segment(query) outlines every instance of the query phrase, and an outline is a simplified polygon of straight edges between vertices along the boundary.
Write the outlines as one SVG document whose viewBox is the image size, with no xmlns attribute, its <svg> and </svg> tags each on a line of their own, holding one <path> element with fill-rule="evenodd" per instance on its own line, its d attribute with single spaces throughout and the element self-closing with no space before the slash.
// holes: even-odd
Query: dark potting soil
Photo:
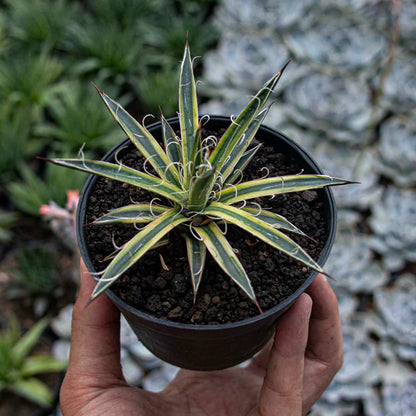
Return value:
<svg viewBox="0 0 416 416">
<path fill-rule="evenodd" d="M 111 290 L 124 301 L 142 311 L 162 319 L 191 324 L 218 324 L 235 322 L 259 314 L 258 309 L 244 293 L 219 267 L 209 253 L 195 303 L 187 257 L 185 243 L 178 230 L 174 229 L 169 235 L 169 243 L 146 254 L 111 286 Z M 310 269 L 237 227 L 228 225 L 227 237 L 249 276 L 259 304 L 263 311 L 270 309 L 292 294 L 307 278 Z M 299 193 L 292 193 L 257 199 L 262 207 L 284 216 L 314 240 L 290 234 L 316 261 L 326 241 L 326 234 L 322 202 L 319 197 L 319 191 L 307 191 Z M 138 202 L 149 201 L 156 196 L 144 190 L 104 178 L 98 178 L 91 195 L 87 212 L 87 223 L 90 224 L 93 220 L 114 208 Z M 103 270 L 109 262 L 103 260 L 115 250 L 113 243 L 120 247 L 138 232 L 133 225 L 114 225 L 98 226 L 86 225 L 88 250 L 96 271 Z M 270 146 L 264 145 L 257 153 L 258 157 L 250 163 L 244 172 L 244 181 L 264 176 L 266 166 L 271 176 L 300 173 L 301 168 Z M 118 158 L 125 165 L 142 171 L 143 159 L 134 148 L 119 153 Z"/>
</svg>

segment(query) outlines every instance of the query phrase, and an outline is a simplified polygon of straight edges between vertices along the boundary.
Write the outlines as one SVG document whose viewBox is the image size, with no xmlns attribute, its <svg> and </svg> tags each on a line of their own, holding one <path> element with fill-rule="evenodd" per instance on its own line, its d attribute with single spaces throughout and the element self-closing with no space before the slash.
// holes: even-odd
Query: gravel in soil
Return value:
<svg viewBox="0 0 416 416">
<path fill-rule="evenodd" d="M 195 303 L 184 241 L 179 230 L 175 229 L 169 233 L 169 244 L 150 251 L 113 284 L 111 290 L 126 302 L 140 310 L 162 319 L 191 324 L 205 324 L 212 325 L 235 322 L 257 315 L 259 310 L 242 291 L 219 267 L 208 253 L 200 288 Z M 237 227 L 228 225 L 227 238 L 247 272 L 262 310 L 266 311 L 281 302 L 296 290 L 308 276 L 310 269 Z M 319 196 L 320 191 L 305 191 L 307 192 L 278 195 L 257 200 L 262 207 L 284 216 L 317 242 L 302 236 L 290 235 L 316 260 L 325 244 L 326 234 L 322 203 Z M 90 199 L 90 205 L 87 211 L 87 224 L 111 209 L 137 202 L 149 201 L 156 196 L 144 190 L 104 178 L 98 178 Z M 127 225 L 98 226 L 86 225 L 87 245 L 94 266 L 97 271 L 104 269 L 108 262 L 102 261 L 114 250 L 113 241 L 120 247 L 138 232 L 133 226 Z M 257 158 L 251 162 L 244 172 L 244 181 L 264 176 L 263 167 L 268 167 L 271 176 L 299 173 L 302 168 L 266 144 L 259 150 Z M 143 160 L 137 152 L 130 148 L 129 154 L 120 152 L 118 158 L 125 165 L 142 170 Z M 167 201 L 160 200 L 161 205 Z"/>
</svg>

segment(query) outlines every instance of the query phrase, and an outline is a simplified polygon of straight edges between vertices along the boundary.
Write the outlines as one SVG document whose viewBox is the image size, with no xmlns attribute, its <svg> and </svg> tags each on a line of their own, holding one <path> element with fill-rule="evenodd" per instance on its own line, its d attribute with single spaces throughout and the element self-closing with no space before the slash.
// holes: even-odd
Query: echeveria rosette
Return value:
<svg viewBox="0 0 416 416">
<path fill-rule="evenodd" d="M 416 192 L 411 189 L 400 189 L 393 187 L 389 187 L 385 192 L 381 202 L 373 206 L 373 214 L 370 220 L 370 225 L 374 233 L 372 240 L 372 246 L 375 251 L 382 255 L 382 261 L 387 270 L 392 271 L 398 271 L 404 267 L 407 261 L 413 262 L 416 261 Z"/>
<path fill-rule="evenodd" d="M 220 22 L 221 26 L 228 28 L 237 33 L 241 32 L 246 33 L 246 27 L 264 30 L 264 28 L 271 27 L 275 31 L 282 31 L 291 28 L 304 18 L 314 5 L 314 0 L 306 0 L 295 2 L 288 0 L 279 0 L 281 1 L 269 0 L 260 1 L 254 0 L 247 0 L 243 2 L 236 0 L 228 0 L 222 2 L 221 7 L 217 10 L 217 15 Z M 254 14 L 256 18 L 253 19 Z"/>
<path fill-rule="evenodd" d="M 354 76 L 339 70 L 326 70 L 326 72 L 318 72 L 305 68 L 305 75 L 289 85 L 285 91 L 286 97 L 288 101 L 286 115 L 300 125 L 323 133 L 330 139 L 354 145 L 363 143 L 368 137 L 368 133 L 371 126 L 380 116 L 381 112 L 372 108 L 371 93 L 366 81 L 361 76 Z"/>
<path fill-rule="evenodd" d="M 416 123 L 416 113 L 408 116 L 399 116 L 391 117 L 382 124 L 380 128 L 380 144 L 378 150 L 380 158 L 379 162 L 376 167 L 377 171 L 382 175 L 388 177 L 394 181 L 398 186 L 409 187 L 416 185 Z"/>
<path fill-rule="evenodd" d="M 119 162 L 114 163 L 81 159 L 53 159 L 53 163 L 91 173 L 141 188 L 168 199 L 169 204 L 163 205 L 137 203 L 126 207 L 117 208 L 97 219 L 94 224 L 123 224 L 140 225 L 141 229 L 133 238 L 111 255 L 111 261 L 98 281 L 91 299 L 95 299 L 146 253 L 166 238 L 169 232 L 176 227 L 181 230 L 185 238 L 195 297 L 202 277 L 207 251 L 211 254 L 217 263 L 260 309 L 248 276 L 219 225 L 224 222 L 238 226 L 317 272 L 323 272 L 322 268 L 294 241 L 286 233 L 304 234 L 280 215 L 251 207 L 250 201 L 256 198 L 343 184 L 348 181 L 324 175 L 292 175 L 266 178 L 239 183 L 235 183 L 260 146 L 250 147 L 260 126 L 268 112 L 267 102 L 282 74 L 285 67 L 268 81 L 264 85 L 235 119 L 221 137 L 207 139 L 201 138 L 202 122 L 198 114 L 196 87 L 189 48 L 186 43 L 180 74 L 179 89 L 179 110 L 180 136 L 178 138 L 162 115 L 163 146 L 152 136 L 148 130 L 125 111 L 121 106 L 102 91 L 98 91 L 110 112 L 155 173 L 143 172 L 124 166 Z"/>
<path fill-rule="evenodd" d="M 364 68 L 368 69 L 374 66 L 384 55 L 386 48 L 386 41 L 379 33 L 371 30 L 366 21 L 357 14 L 350 11 L 338 3 L 327 6 L 318 13 L 312 13 L 302 20 L 298 29 L 290 32 L 285 38 L 285 42 L 297 58 L 314 62 L 320 65 L 331 65 L 350 71 L 356 71 Z M 326 19 L 321 19 L 323 14 Z"/>
</svg>

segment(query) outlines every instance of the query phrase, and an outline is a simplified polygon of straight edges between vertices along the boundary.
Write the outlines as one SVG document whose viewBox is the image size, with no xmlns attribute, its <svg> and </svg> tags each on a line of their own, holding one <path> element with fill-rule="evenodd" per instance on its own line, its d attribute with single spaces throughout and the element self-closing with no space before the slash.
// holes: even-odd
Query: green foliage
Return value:
<svg viewBox="0 0 416 416">
<path fill-rule="evenodd" d="M 64 206 L 66 201 L 66 190 L 71 189 L 81 189 L 87 175 L 71 172 L 64 172 L 64 170 L 48 165 L 45 171 L 44 180 L 37 175 L 27 166 L 22 166 L 20 172 L 23 179 L 14 181 L 7 185 L 6 189 L 12 201 L 19 210 L 31 215 L 38 216 L 38 212 L 41 205 L 50 201 L 54 201 L 59 205 Z"/>
<path fill-rule="evenodd" d="M 3 211 L 4 210 L 0 210 L 0 243 L 4 243 L 10 240 L 12 236 L 10 229 L 12 227 L 17 223 L 18 216 L 16 213 Z"/>
<path fill-rule="evenodd" d="M 27 157 L 40 150 L 42 143 L 41 141 L 30 140 L 30 122 L 23 111 L 16 111 L 11 114 L 7 111 L 2 111 L 5 109 L 0 107 L 0 182 L 0 186 L 10 180 L 15 178 L 19 165 L 23 163 Z"/>
<path fill-rule="evenodd" d="M 3 106 L 8 107 L 10 114 L 17 109 L 25 111 L 26 115 L 29 120 L 38 120 L 43 116 L 41 112 L 52 95 L 58 89 L 59 85 L 57 81 L 63 70 L 63 66 L 59 60 L 44 53 L 38 55 L 26 52 L 21 54 L 20 53 L 9 56 L 3 56 L 0 60 L 0 97 L 3 101 Z"/>
<path fill-rule="evenodd" d="M 169 200 L 170 205 L 159 205 L 159 211 L 152 211 L 152 203 L 146 207 L 141 204 L 118 208 L 98 219 L 94 224 L 145 224 L 137 234 L 119 249 L 94 289 L 91 300 L 101 294 L 128 269 L 138 261 L 175 227 L 181 229 L 185 237 L 194 292 L 196 296 L 203 272 L 207 249 L 217 263 L 260 309 L 255 294 L 245 270 L 218 225 L 223 222 L 235 225 L 316 271 L 323 272 L 321 267 L 293 240 L 283 232 L 303 233 L 281 216 L 271 213 L 265 214 L 260 206 L 256 213 L 233 203 L 285 193 L 347 183 L 343 180 L 322 175 L 290 175 L 254 180 L 237 184 L 233 183 L 259 148 L 249 148 L 269 109 L 267 103 L 282 74 L 285 67 L 268 81 L 264 85 L 230 125 L 223 135 L 208 141 L 201 137 L 202 124 L 198 112 L 196 86 L 189 46 L 186 44 L 179 77 L 179 107 L 180 139 L 162 116 L 163 146 L 118 103 L 99 90 L 101 97 L 112 115 L 137 149 L 156 172 L 157 176 L 126 167 L 122 164 L 82 159 L 52 159 L 53 163 L 91 173 L 142 188 Z"/>
<path fill-rule="evenodd" d="M 43 373 L 64 371 L 66 364 L 47 354 L 31 355 L 31 351 L 39 341 L 43 332 L 48 324 L 46 320 L 41 320 L 22 336 L 19 323 L 16 319 L 12 319 L 9 328 L 1 330 L 0 335 L 0 394 L 4 391 L 9 391 L 19 395 L 23 398 L 31 401 L 42 407 L 47 408 L 53 404 L 53 395 L 48 386 L 41 381 L 36 376 Z"/>
<path fill-rule="evenodd" d="M 17 266 L 13 268 L 11 272 L 18 292 L 33 297 L 49 296 L 54 290 L 57 284 L 57 280 L 55 275 L 57 269 L 54 257 L 50 250 L 38 247 L 22 246 L 18 251 L 16 258 Z"/>
<path fill-rule="evenodd" d="M 23 45 L 27 48 L 33 51 L 48 50 L 55 48 L 62 49 L 68 36 L 68 29 L 75 19 L 77 12 L 77 5 L 66 0 L 6 0 L 8 8 L 7 13 L 7 28 L 11 36 L 15 38 Z"/>
<path fill-rule="evenodd" d="M 106 149 L 114 145 L 121 139 L 120 132 L 109 117 L 107 111 L 100 104 L 100 99 L 95 94 L 91 94 L 93 87 L 91 84 L 75 82 L 69 84 L 52 99 L 48 103 L 48 110 L 52 118 L 52 122 L 37 126 L 36 133 L 43 137 L 55 140 L 53 146 L 72 152 L 79 150 L 84 143 L 88 143 L 88 148 L 102 148 Z"/>
<path fill-rule="evenodd" d="M 178 107 L 177 86 L 177 82 L 179 75 L 177 69 L 163 68 L 160 70 L 151 71 L 147 74 L 137 78 L 135 84 L 136 90 L 141 100 L 146 105 L 146 110 L 153 114 L 157 114 L 159 111 L 159 105 L 163 110 L 164 114 L 168 117 L 176 116 L 176 111 Z"/>
</svg>

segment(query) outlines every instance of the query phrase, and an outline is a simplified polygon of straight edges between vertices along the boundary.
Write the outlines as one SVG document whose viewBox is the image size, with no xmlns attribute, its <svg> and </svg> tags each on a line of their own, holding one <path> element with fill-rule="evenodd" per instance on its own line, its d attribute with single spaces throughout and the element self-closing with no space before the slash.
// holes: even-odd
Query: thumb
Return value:
<svg viewBox="0 0 416 416">
<path fill-rule="evenodd" d="M 312 305 L 312 300 L 308 294 L 302 294 L 295 303 L 279 320 L 277 324 L 274 342 L 271 352 L 266 373 L 259 400 L 259 408 L 261 416 L 298 416 L 302 415 L 304 357 L 307 344 L 309 323 Z"/>
</svg>

